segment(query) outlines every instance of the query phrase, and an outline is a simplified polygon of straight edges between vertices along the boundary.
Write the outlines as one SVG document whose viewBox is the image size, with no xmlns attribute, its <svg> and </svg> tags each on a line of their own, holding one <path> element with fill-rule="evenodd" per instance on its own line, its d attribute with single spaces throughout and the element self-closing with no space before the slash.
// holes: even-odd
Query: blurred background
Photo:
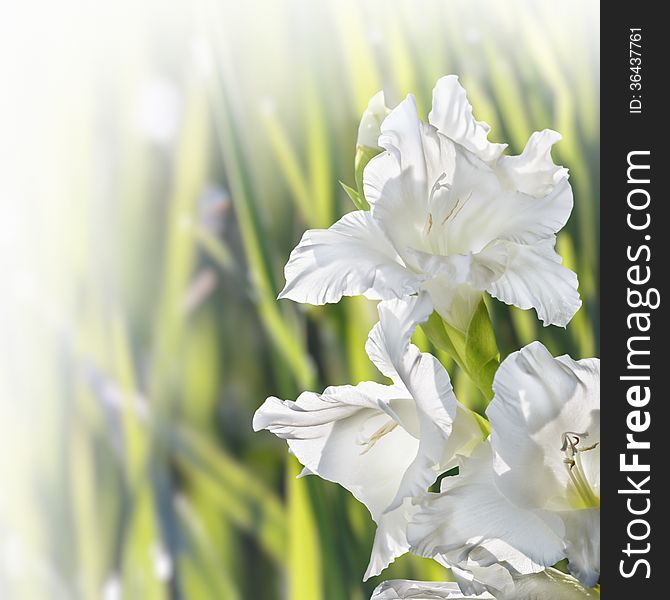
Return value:
<svg viewBox="0 0 670 600">
<path fill-rule="evenodd" d="M 405 556 L 374 580 L 361 582 L 375 529 L 365 509 L 340 487 L 311 477 L 294 479 L 300 469 L 280 439 L 250 430 L 253 413 L 269 394 L 294 399 L 301 390 L 381 378 L 364 353 L 364 342 L 375 317 L 375 304 L 359 298 L 320 308 L 275 301 L 288 255 L 306 228 L 326 227 L 353 207 L 337 181 L 352 185 L 357 122 L 371 95 L 384 88 L 389 105 L 414 92 L 425 118 L 436 78 L 459 73 L 478 117 L 492 125 L 492 140 L 510 142 L 510 152 L 519 153 L 532 131 L 550 126 L 564 135 L 553 156 L 570 169 L 576 208 L 558 243 L 561 254 L 578 275 L 584 306 L 566 330 L 540 327 L 535 315 L 490 302 L 503 355 L 538 337 L 554 352 L 580 357 L 598 355 L 599 66 L 598 3 L 594 0 L 535 1 L 223 0 L 46 3 L 28 0 L 5 10 L 0 29 L 0 502 L 0 598 L 363 600 L 383 578 L 445 579 L 449 575 L 430 561 Z M 450 371 L 460 400 L 477 406 L 477 391 L 441 354 Z M 415 342 L 431 349 L 419 331 Z"/>
</svg>

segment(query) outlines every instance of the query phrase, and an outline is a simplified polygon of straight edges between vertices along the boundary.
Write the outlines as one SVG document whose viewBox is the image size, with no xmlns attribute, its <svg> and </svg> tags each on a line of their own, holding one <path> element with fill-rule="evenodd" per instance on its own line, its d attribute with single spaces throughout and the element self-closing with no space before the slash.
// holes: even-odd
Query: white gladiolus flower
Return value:
<svg viewBox="0 0 670 600">
<path fill-rule="evenodd" d="M 363 295 L 371 299 L 401 298 L 426 289 L 435 308 L 445 320 L 463 332 L 484 292 L 523 309 L 534 308 L 545 325 L 566 325 L 580 306 L 576 274 L 561 265 L 561 257 L 554 251 L 555 235 L 564 225 L 572 211 L 573 200 L 566 170 L 553 164 L 549 149 L 561 136 L 549 130 L 533 134 L 521 156 L 501 156 L 505 146 L 487 141 L 488 126 L 473 119 L 471 107 L 456 77 L 450 76 L 437 81 L 428 125 L 419 120 L 414 98 L 410 95 L 384 118 L 378 143 L 385 151 L 370 160 L 364 170 L 364 191 L 372 210 L 350 212 L 327 230 L 307 230 L 285 267 L 286 285 L 279 296 L 314 304 L 337 302 L 343 296 Z"/>
<path fill-rule="evenodd" d="M 494 466 L 497 486 L 512 502 L 529 510 L 541 510 L 561 519 L 564 527 L 565 552 L 571 571 L 584 585 L 593 586 L 598 582 L 600 566 L 600 359 L 573 360 L 566 355 L 554 359 L 542 344 L 535 342 L 507 358 L 496 375 L 494 386 L 495 397 L 486 412 L 492 426 L 491 443 L 494 453 Z"/>
<path fill-rule="evenodd" d="M 482 432 L 475 417 L 456 400 L 447 372 L 432 355 L 420 352 L 409 340 L 417 324 L 427 319 L 432 309 L 429 298 L 424 294 L 410 298 L 379 303 L 380 322 L 371 331 L 366 348 L 371 359 L 380 371 L 392 380 L 392 386 L 367 381 L 354 386 L 329 387 L 321 394 L 304 391 L 295 402 L 269 397 L 254 416 L 254 430 L 266 429 L 287 440 L 290 450 L 305 467 L 306 471 L 343 486 L 368 508 L 378 527 L 366 578 L 376 574 L 409 548 L 406 536 L 408 502 L 402 500 L 424 493 L 440 473 L 449 468 L 457 452 L 465 453 L 482 440 Z"/>
<path fill-rule="evenodd" d="M 554 358 L 542 344 L 534 342 L 504 360 L 495 377 L 493 387 L 495 395 L 486 412 L 492 428 L 489 442 L 480 445 L 471 457 L 462 461 L 458 476 L 443 479 L 440 494 L 431 494 L 417 500 L 418 509 L 408 528 L 408 537 L 413 551 L 453 567 L 462 589 L 478 593 L 484 591 L 477 581 L 498 577 L 497 588 L 504 591 L 511 585 L 513 576 L 538 572 L 564 558 L 568 558 L 570 571 L 584 586 L 593 587 L 599 579 L 600 501 L 600 476 L 599 359 L 575 361 L 567 356 Z M 508 569 L 507 583 L 501 565 Z"/>
<path fill-rule="evenodd" d="M 464 594 L 456 583 L 450 582 L 426 582 L 403 580 L 395 580 L 383 582 L 373 593 L 371 600 L 444 600 L 451 599 L 474 600 L 536 600 L 543 598 L 550 600 L 579 600 L 600 598 L 600 594 L 595 591 L 585 589 L 573 578 L 554 569 L 547 569 L 541 573 L 523 576 L 516 578 L 511 589 L 506 593 L 499 592 L 475 594 Z"/>
</svg>

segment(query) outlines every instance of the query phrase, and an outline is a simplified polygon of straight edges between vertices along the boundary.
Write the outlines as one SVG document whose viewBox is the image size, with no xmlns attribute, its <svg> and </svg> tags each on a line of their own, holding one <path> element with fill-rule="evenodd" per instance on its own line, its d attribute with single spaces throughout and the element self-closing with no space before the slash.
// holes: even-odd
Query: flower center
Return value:
<svg viewBox="0 0 670 600">
<path fill-rule="evenodd" d="M 448 238 L 445 236 L 443 228 L 456 219 L 461 210 L 473 195 L 470 191 L 466 196 L 456 199 L 456 203 L 447 211 L 446 215 L 441 216 L 441 211 L 438 206 L 438 213 L 429 212 L 422 233 L 427 242 L 430 249 L 431 253 L 446 256 L 450 254 L 448 243 Z M 436 181 L 429 195 L 429 203 L 432 207 L 434 203 L 434 197 L 439 190 L 446 189 L 450 191 L 451 187 L 449 183 L 440 183 L 445 175 L 444 172 L 441 177 Z"/>
<path fill-rule="evenodd" d="M 581 439 L 588 437 L 588 432 L 581 433 L 571 432 L 566 432 L 561 435 L 562 441 L 561 451 L 565 454 L 564 462 L 569 476 L 582 508 L 593 508 L 600 507 L 600 499 L 598 495 L 591 486 L 585 474 L 580 454 L 595 449 L 599 444 L 599 442 L 587 447 L 580 447 Z"/>
<path fill-rule="evenodd" d="M 379 440 L 387 434 L 393 431 L 398 425 L 397 421 L 390 420 L 378 429 L 365 441 L 359 442 L 364 448 L 360 454 L 363 455 L 370 451 Z"/>
</svg>

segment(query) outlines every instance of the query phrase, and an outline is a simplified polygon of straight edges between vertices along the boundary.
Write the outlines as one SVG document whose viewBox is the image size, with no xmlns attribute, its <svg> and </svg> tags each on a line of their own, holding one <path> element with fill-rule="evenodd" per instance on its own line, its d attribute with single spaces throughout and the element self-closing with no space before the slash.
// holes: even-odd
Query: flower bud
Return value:
<svg viewBox="0 0 670 600">
<path fill-rule="evenodd" d="M 379 90 L 370 100 L 366 109 L 362 115 L 358 130 L 357 147 L 361 146 L 373 148 L 378 148 L 378 139 L 380 135 L 380 131 L 381 123 L 391 111 L 385 104 L 384 92 Z"/>
</svg>

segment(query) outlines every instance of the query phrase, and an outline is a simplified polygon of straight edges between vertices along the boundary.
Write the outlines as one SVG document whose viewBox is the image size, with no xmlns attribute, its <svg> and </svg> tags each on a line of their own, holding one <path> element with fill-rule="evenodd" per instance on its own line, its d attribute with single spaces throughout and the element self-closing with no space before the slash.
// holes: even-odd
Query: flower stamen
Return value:
<svg viewBox="0 0 670 600">
<path fill-rule="evenodd" d="M 442 225 L 445 225 L 450 219 L 454 220 L 458 214 L 459 214 L 463 207 L 469 200 L 472 196 L 472 190 L 461 204 L 460 197 L 457 201 L 455 205 L 446 216 L 442 222 Z"/>
<path fill-rule="evenodd" d="M 395 421 L 391 420 L 384 424 L 371 435 L 370 438 L 365 441 L 359 443 L 365 447 L 360 454 L 363 455 L 370 451 L 382 437 L 393 431 L 399 424 Z"/>
<path fill-rule="evenodd" d="M 566 432 L 562 434 L 562 443 L 561 450 L 565 455 L 564 462 L 567 468 L 568 474 L 578 496 L 585 508 L 592 508 L 600 506 L 600 499 L 591 486 L 586 478 L 580 454 L 594 449 L 599 445 L 599 441 L 585 448 L 578 448 L 582 438 L 588 437 L 588 432 L 581 433 L 571 432 Z"/>
</svg>

